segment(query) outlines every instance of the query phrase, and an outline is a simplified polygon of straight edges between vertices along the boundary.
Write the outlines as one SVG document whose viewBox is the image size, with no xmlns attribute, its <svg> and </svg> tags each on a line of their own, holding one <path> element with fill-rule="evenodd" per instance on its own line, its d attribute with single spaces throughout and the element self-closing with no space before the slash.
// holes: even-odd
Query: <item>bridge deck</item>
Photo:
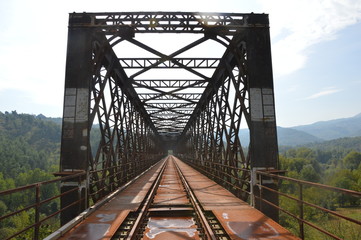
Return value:
<svg viewBox="0 0 361 240">
<path fill-rule="evenodd" d="M 229 235 L 233 239 L 265 239 L 269 238 L 274 239 L 299 239 L 291 234 L 291 233 L 259 211 L 249 205 L 245 202 L 236 197 L 230 192 L 221 186 L 200 173 L 178 159 L 175 158 L 177 163 L 188 181 L 198 200 L 201 204 L 204 210 L 208 210 L 213 212 Z"/>
<path fill-rule="evenodd" d="M 68 240 L 83 239 L 91 240 L 106 239 L 111 239 L 111 238 L 127 216 L 132 211 L 136 211 L 145 197 L 150 188 L 152 183 L 155 179 L 160 170 L 162 164 L 160 162 L 123 191 L 117 195 L 107 203 L 100 207 L 81 222 L 68 232 L 63 235 L 60 239 Z"/>
<path fill-rule="evenodd" d="M 183 173 L 194 193 L 205 211 L 212 211 L 219 221 L 224 229 L 232 239 L 262 239 L 266 238 L 277 239 L 298 239 L 285 229 L 259 211 L 253 208 L 216 183 L 184 163 L 175 157 L 170 156 L 167 159 L 175 161 Z M 68 232 L 63 235 L 60 239 L 110 239 L 125 219 L 129 212 L 137 210 L 160 170 L 161 162 L 116 196 L 107 203 L 100 207 Z M 180 196 L 174 196 L 175 199 Z"/>
</svg>

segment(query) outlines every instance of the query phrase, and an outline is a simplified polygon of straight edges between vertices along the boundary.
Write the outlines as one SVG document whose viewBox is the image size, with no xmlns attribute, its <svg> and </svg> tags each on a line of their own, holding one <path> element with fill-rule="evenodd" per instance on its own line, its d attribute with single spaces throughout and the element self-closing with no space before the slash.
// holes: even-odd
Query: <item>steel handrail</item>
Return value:
<svg viewBox="0 0 361 240">
<path fill-rule="evenodd" d="M 30 190 L 35 190 L 35 196 L 34 203 L 11 212 L 0 216 L 0 221 L 10 218 L 20 213 L 33 209 L 35 210 L 35 218 L 33 223 L 26 227 L 11 235 L 6 237 L 6 239 L 11 239 L 33 228 L 34 230 L 34 238 L 35 240 L 39 239 L 39 230 L 41 223 L 49 219 L 51 217 L 48 216 L 40 220 L 40 207 L 47 203 L 70 193 L 79 190 L 76 187 L 60 194 L 43 200 L 41 200 L 40 195 L 40 188 L 50 184 L 57 183 L 70 179 L 81 178 L 87 174 L 84 172 L 78 173 L 80 172 L 69 175 L 45 181 L 40 182 L 31 184 L 24 186 L 12 189 L 5 190 L 0 192 L 0 197 L 10 196 L 10 195 L 15 193 L 22 192 Z M 70 205 L 66 206 L 63 208 L 50 215 L 53 217 L 59 214 L 63 211 L 71 206 L 79 203 L 85 199 L 80 199 L 74 202 Z"/>
<path fill-rule="evenodd" d="M 74 178 L 82 176 L 87 174 L 84 172 L 80 173 L 77 173 L 66 176 L 59 178 L 54 179 L 41 182 L 39 182 L 15 188 L 2 191 L 0 191 L 0 197 L 4 195 L 6 195 L 21 191 L 33 188 L 36 188 L 37 185 L 44 185 L 57 182 Z"/>
<path fill-rule="evenodd" d="M 266 172 L 267 171 L 259 171 L 259 170 L 255 173 L 262 175 L 280 179 L 284 180 L 293 181 L 291 182 L 301 183 L 301 184 L 310 186 L 317 187 L 325 189 L 339 192 L 347 194 L 352 195 L 359 197 L 361 197 L 361 192 L 357 192 L 357 191 L 340 188 L 327 185 L 318 183 L 311 182 L 303 180 L 296 179 L 288 177 L 278 175 Z"/>
<path fill-rule="evenodd" d="M 267 200 L 262 198 L 262 191 L 260 191 L 260 196 L 254 195 L 254 198 L 258 199 L 259 201 L 264 202 L 273 207 L 279 210 L 296 219 L 300 224 L 300 235 L 303 240 L 304 238 L 304 234 L 303 223 L 304 223 L 317 230 L 335 239 L 342 239 L 337 236 L 303 218 L 303 206 L 306 205 L 313 208 L 330 214 L 337 217 L 361 226 L 361 221 L 348 217 L 331 210 L 303 200 L 302 186 L 305 186 L 318 188 L 353 196 L 361 197 L 361 193 L 353 190 L 344 189 L 323 184 L 306 181 L 278 175 L 263 170 L 259 170 L 254 172 L 257 174 L 254 187 L 255 186 L 261 190 L 263 189 L 274 193 L 287 198 L 296 202 L 299 206 L 300 212 L 300 216 L 289 212 L 281 207 L 274 204 Z M 262 180 L 262 176 L 268 177 L 274 180 L 284 180 L 292 182 L 298 184 L 299 188 L 299 194 L 298 198 L 287 193 L 283 193 L 279 191 L 263 185 Z"/>
</svg>

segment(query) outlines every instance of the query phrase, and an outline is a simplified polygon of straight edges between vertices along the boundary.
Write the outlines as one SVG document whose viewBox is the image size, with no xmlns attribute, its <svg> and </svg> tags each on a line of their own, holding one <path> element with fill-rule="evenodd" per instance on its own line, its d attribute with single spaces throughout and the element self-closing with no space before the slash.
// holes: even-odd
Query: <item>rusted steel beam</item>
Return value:
<svg viewBox="0 0 361 240">
<path fill-rule="evenodd" d="M 82 15 L 86 15 L 89 21 L 85 22 L 80 22 L 76 25 L 92 28 L 95 28 L 105 34 L 116 34 L 114 33 L 125 34 L 131 36 L 137 33 L 195 33 L 216 32 L 225 35 L 236 35 L 239 29 L 247 28 L 268 26 L 268 21 L 263 21 L 262 14 L 249 14 L 227 13 L 186 12 L 115 12 L 113 13 L 71 13 L 69 18 L 75 18 Z M 254 16 L 262 16 L 256 21 L 254 20 Z"/>
</svg>

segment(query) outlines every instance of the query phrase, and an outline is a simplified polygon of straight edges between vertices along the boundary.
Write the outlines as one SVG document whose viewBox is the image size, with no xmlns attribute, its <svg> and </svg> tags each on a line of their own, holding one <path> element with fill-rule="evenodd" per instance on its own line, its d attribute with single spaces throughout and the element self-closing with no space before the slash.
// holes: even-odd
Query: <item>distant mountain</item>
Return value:
<svg viewBox="0 0 361 240">
<path fill-rule="evenodd" d="M 313 124 L 294 127 L 291 129 L 302 131 L 312 135 L 318 138 L 326 140 L 330 140 L 335 139 L 347 137 L 354 137 L 361 136 L 361 113 L 355 116 L 350 118 L 345 118 L 327 121 L 317 122 Z"/>
<path fill-rule="evenodd" d="M 305 132 L 289 128 L 277 127 L 278 143 L 281 146 L 294 146 L 307 144 L 312 143 L 320 142 L 325 141 L 312 135 Z M 249 144 L 249 133 L 248 129 L 241 129 L 240 134 L 239 134 L 242 146 L 248 146 Z"/>
<path fill-rule="evenodd" d="M 361 113 L 353 117 L 320 122 L 308 125 L 298 126 L 290 128 L 277 127 L 278 143 L 281 146 L 289 146 L 293 147 L 295 146 L 315 144 L 321 143 L 330 140 L 342 138 L 355 137 L 361 136 Z M 249 142 L 249 131 L 245 129 L 242 129 L 239 135 L 243 146 L 248 146 Z"/>
<path fill-rule="evenodd" d="M 277 127 L 278 142 L 280 146 L 291 146 L 291 147 L 310 144 L 314 144 L 321 143 L 328 140 L 351 137 L 356 137 L 361 136 L 361 113 L 351 118 L 345 118 L 327 121 L 317 122 L 313 124 L 307 125 L 298 126 L 290 128 Z M 247 147 L 249 144 L 249 129 L 242 129 L 239 134 L 241 140 L 242 146 Z M 59 125 L 62 123 L 62 118 L 50 118 L 41 114 L 33 117 L 40 120 L 53 122 Z M 92 129 L 96 129 L 95 125 Z M 0 131 L 2 126 L 0 125 Z M 93 131 L 95 136 L 95 131 Z"/>
<path fill-rule="evenodd" d="M 320 142 L 324 141 L 324 140 L 306 132 L 290 128 L 277 127 L 278 143 L 280 145 L 287 146 L 291 146 L 304 145 L 304 144 Z"/>
</svg>

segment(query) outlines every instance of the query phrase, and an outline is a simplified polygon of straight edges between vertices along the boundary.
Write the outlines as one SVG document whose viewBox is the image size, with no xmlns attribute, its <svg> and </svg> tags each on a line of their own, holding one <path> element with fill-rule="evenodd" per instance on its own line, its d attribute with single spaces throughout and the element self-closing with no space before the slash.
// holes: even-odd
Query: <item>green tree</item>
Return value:
<svg viewBox="0 0 361 240">
<path fill-rule="evenodd" d="M 340 169 L 330 180 L 330 185 L 337 187 L 352 190 L 359 191 L 361 190 L 359 185 L 358 184 L 359 179 L 356 171 L 352 171 L 347 169 Z M 338 199 L 339 206 L 355 206 L 360 205 L 360 199 L 352 196 L 350 195 L 342 194 L 338 194 L 337 200 Z"/>
<path fill-rule="evenodd" d="M 312 182 L 319 182 L 321 177 L 320 176 L 320 175 L 314 168 L 312 164 L 308 164 L 304 166 L 303 167 L 300 173 L 300 175 L 301 179 Z"/>
<path fill-rule="evenodd" d="M 361 153 L 354 151 L 352 151 L 346 155 L 343 159 L 342 161 L 343 165 L 345 168 L 353 170 L 358 168 L 361 162 Z"/>
</svg>

